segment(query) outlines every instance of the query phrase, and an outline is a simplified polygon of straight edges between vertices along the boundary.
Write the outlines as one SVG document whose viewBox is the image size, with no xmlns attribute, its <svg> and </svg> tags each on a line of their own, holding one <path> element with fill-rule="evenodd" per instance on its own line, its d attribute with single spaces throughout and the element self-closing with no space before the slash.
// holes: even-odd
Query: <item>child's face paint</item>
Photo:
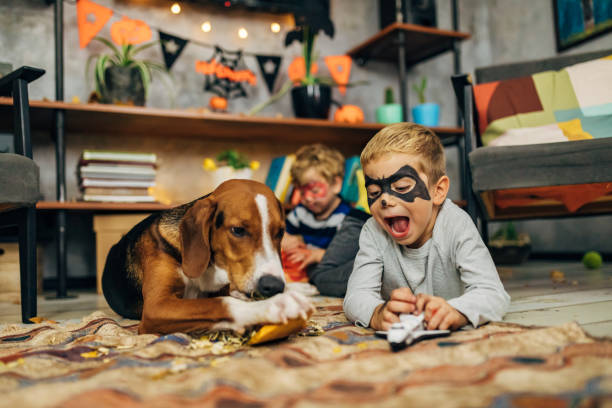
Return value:
<svg viewBox="0 0 612 408">
<path fill-rule="evenodd" d="M 329 212 L 335 209 L 334 204 L 339 204 L 339 199 L 338 195 L 341 188 L 341 182 L 330 184 L 315 168 L 310 168 L 303 173 L 302 177 L 303 185 L 296 187 L 300 193 L 300 203 L 310 211 L 317 217 L 326 218 Z"/>
<path fill-rule="evenodd" d="M 314 199 L 321 198 L 326 196 L 329 188 L 327 182 L 317 181 L 313 181 L 305 185 L 298 187 L 301 195 L 304 199 Z"/>
<path fill-rule="evenodd" d="M 428 180 L 426 175 L 418 171 L 420 167 L 419 156 L 400 153 L 389 153 L 367 164 L 364 168 L 365 181 L 370 209 L 373 217 L 384 230 L 393 238 L 396 243 L 416 248 L 421 246 L 431 237 L 435 220 L 434 204 L 428 186 Z"/>
<path fill-rule="evenodd" d="M 395 196 L 406 202 L 413 202 L 418 197 L 424 200 L 430 200 L 429 193 L 425 184 L 421 179 L 417 171 L 409 165 L 405 165 L 388 177 L 376 179 L 365 176 L 365 184 L 367 191 L 368 202 L 369 207 L 385 193 Z"/>
</svg>

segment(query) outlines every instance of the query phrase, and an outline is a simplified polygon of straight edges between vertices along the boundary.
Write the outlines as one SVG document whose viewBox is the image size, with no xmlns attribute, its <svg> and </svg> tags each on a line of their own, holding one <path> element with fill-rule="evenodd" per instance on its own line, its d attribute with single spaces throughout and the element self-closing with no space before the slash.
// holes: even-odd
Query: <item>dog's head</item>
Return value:
<svg viewBox="0 0 612 408">
<path fill-rule="evenodd" d="M 187 211 L 180 224 L 182 267 L 184 273 L 188 278 L 197 279 L 213 264 L 215 269 L 226 271 L 230 286 L 230 292 L 238 291 L 247 296 L 258 293 L 266 298 L 284 290 L 285 280 L 280 258 L 280 243 L 285 229 L 284 214 L 282 207 L 272 191 L 264 184 L 249 180 L 230 180 L 223 183 L 208 196 L 199 200 Z"/>
</svg>

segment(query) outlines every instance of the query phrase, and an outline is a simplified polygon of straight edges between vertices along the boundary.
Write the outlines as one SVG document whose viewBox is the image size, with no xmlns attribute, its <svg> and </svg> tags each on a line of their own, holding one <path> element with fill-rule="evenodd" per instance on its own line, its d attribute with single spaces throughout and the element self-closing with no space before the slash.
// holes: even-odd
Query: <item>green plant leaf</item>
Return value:
<svg viewBox="0 0 612 408">
<path fill-rule="evenodd" d="M 132 63 L 139 69 L 142 79 L 145 92 L 145 96 L 148 95 L 148 92 L 151 81 L 151 74 L 148 67 L 141 61 L 136 61 Z"/>
<path fill-rule="evenodd" d="M 160 43 L 160 41 L 153 41 L 148 43 L 147 43 L 138 47 L 133 48 L 131 51 L 130 59 L 131 58 L 132 58 L 136 55 L 145 50 L 155 45 Z"/>
<path fill-rule="evenodd" d="M 100 37 L 95 37 L 94 40 L 96 40 L 100 42 L 110 48 L 112 52 L 116 57 L 118 63 L 121 59 L 121 55 L 122 55 L 118 48 L 110 41 L 104 38 Z"/>
<path fill-rule="evenodd" d="M 105 72 L 107 63 L 109 60 L 109 55 L 102 55 L 98 60 L 96 64 L 95 74 L 96 80 L 96 90 L 102 94 L 102 90 L 104 89 L 105 85 Z"/>
</svg>

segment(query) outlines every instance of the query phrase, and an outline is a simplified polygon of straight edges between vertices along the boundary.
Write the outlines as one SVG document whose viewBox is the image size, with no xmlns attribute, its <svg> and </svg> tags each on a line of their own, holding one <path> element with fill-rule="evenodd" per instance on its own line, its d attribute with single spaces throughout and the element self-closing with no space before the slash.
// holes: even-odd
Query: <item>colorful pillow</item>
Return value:
<svg viewBox="0 0 612 408">
<path fill-rule="evenodd" d="M 475 106 L 479 116 L 478 126 L 483 145 L 508 145 L 542 143 L 593 138 L 612 137 L 612 68 L 612 55 L 607 57 L 573 65 L 558 71 L 546 71 L 525 77 L 474 85 Z"/>
</svg>

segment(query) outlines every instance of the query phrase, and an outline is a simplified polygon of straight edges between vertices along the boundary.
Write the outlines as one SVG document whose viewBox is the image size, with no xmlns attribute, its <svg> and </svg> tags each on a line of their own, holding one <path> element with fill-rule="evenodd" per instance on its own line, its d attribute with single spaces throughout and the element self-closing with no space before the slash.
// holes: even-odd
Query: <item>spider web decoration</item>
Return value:
<svg viewBox="0 0 612 408">
<path fill-rule="evenodd" d="M 206 76 L 205 80 L 204 91 L 210 92 L 227 99 L 231 99 L 248 96 L 243 86 L 243 81 L 234 81 L 228 77 L 219 77 L 215 72 Z M 242 50 L 234 51 L 227 51 L 216 45 L 215 50 L 212 56 L 207 62 L 211 63 L 215 62 L 235 72 L 241 69 L 248 70 L 242 58 Z"/>
</svg>

